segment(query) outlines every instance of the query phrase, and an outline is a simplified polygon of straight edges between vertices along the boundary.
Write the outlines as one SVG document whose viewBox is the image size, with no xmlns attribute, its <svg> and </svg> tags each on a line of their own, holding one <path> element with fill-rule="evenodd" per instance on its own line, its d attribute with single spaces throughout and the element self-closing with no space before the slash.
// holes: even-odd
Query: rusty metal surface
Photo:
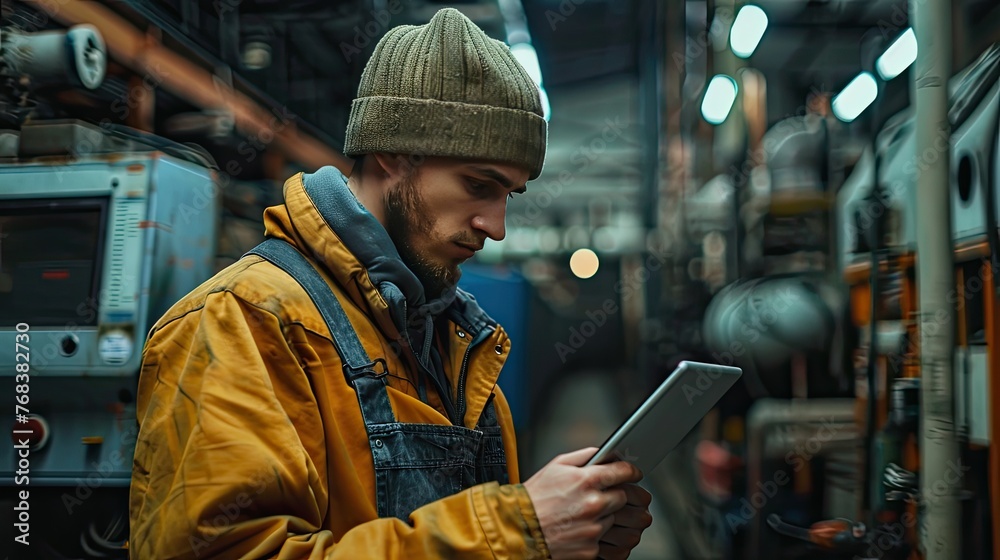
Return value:
<svg viewBox="0 0 1000 560">
<path fill-rule="evenodd" d="M 110 57 L 132 70 L 154 79 L 165 89 L 204 109 L 231 111 L 237 129 L 272 145 L 287 157 L 309 169 L 315 169 L 332 164 L 345 173 L 350 173 L 352 161 L 336 150 L 314 138 L 298 131 L 292 121 L 296 116 L 285 110 L 279 116 L 218 79 L 214 74 L 159 43 L 104 5 L 96 2 L 68 2 L 64 3 L 32 2 L 36 7 L 66 25 L 88 23 L 96 27 L 104 38 Z"/>
</svg>

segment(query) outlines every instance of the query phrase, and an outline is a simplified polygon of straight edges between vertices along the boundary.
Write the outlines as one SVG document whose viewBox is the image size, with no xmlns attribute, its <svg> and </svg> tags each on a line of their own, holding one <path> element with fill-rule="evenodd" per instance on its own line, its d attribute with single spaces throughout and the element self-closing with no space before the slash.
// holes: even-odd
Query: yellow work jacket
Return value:
<svg viewBox="0 0 1000 560">
<path fill-rule="evenodd" d="M 303 288 L 277 266 L 250 254 L 214 276 L 173 306 L 152 328 L 143 352 L 137 399 L 138 435 L 130 496 L 130 552 L 133 559 L 281 558 L 288 559 L 548 558 L 548 553 L 530 498 L 519 481 L 514 430 L 508 405 L 496 383 L 511 344 L 505 331 L 491 322 L 491 337 L 471 350 L 465 387 L 464 426 L 473 429 L 492 393 L 502 433 L 511 484 L 484 483 L 414 510 L 408 521 L 377 516 L 373 459 L 356 394 L 346 380 L 326 323 Z M 451 425 L 439 395 L 431 388 L 424 403 L 419 397 L 413 351 L 394 352 L 401 337 L 400 314 L 417 291 L 414 278 L 395 255 L 357 257 L 389 239 L 383 228 L 357 227 L 377 223 L 350 194 L 343 176 L 330 167 L 311 175 L 298 174 L 284 183 L 284 204 L 265 210 L 265 235 L 289 241 L 316 265 L 340 301 L 369 357 L 387 360 L 389 398 L 398 422 Z M 448 321 L 446 329 L 437 329 L 443 368 L 453 392 L 470 338 L 457 323 Z M 490 321 L 471 297 L 464 295 L 449 305 L 473 322 Z"/>
</svg>

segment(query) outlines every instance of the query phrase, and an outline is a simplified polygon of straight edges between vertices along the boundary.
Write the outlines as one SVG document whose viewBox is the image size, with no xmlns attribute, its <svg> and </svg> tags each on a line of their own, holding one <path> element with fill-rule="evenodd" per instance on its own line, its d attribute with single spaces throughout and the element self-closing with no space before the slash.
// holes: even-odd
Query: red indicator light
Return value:
<svg viewBox="0 0 1000 560">
<path fill-rule="evenodd" d="M 49 280 L 65 280 L 69 278 L 69 270 L 49 270 L 42 273 L 42 279 Z"/>
</svg>

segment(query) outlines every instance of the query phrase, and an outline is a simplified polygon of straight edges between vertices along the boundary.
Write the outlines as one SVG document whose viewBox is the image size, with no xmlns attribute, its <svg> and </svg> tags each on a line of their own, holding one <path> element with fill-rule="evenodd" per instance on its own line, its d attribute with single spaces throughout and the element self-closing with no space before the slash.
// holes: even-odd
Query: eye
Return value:
<svg viewBox="0 0 1000 560">
<path fill-rule="evenodd" d="M 474 182 L 470 182 L 467 184 L 467 188 L 471 195 L 480 197 L 484 196 L 488 194 L 489 188 L 485 185 L 481 183 Z"/>
</svg>

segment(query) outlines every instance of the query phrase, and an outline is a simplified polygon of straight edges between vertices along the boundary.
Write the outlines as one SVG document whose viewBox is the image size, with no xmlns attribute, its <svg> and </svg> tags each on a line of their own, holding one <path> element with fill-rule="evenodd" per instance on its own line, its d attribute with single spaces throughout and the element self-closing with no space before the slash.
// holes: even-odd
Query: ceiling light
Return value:
<svg viewBox="0 0 1000 560">
<path fill-rule="evenodd" d="M 550 120 L 551 114 L 551 109 L 546 91 L 542 85 L 542 75 L 536 51 L 530 43 L 518 43 L 510 46 L 511 53 L 538 87 L 544 117 L 546 121 Z"/>
<path fill-rule="evenodd" d="M 549 121 L 551 117 L 551 108 L 549 100 L 545 88 L 539 88 L 540 100 L 542 107 L 544 119 L 547 121 Z"/>
<path fill-rule="evenodd" d="M 703 116 L 708 123 L 715 124 L 721 124 L 727 117 L 735 101 L 738 90 L 736 82 L 733 78 L 721 74 L 713 77 L 706 90 L 701 109 Z"/>
<path fill-rule="evenodd" d="M 592 250 L 583 248 L 578 250 L 573 253 L 570 259 L 570 268 L 574 275 L 582 279 L 586 279 L 595 275 L 599 267 L 599 258 Z"/>
<path fill-rule="evenodd" d="M 768 19 L 764 11 L 756 5 L 745 5 L 739 12 L 732 25 L 730 36 L 730 42 L 732 50 L 738 57 L 747 58 L 754 52 L 768 25 Z"/>
<path fill-rule="evenodd" d="M 261 41 L 253 41 L 247 43 L 244 47 L 242 57 L 244 67 L 251 70 L 259 70 L 264 69 L 270 66 L 272 58 L 271 48 L 268 44 Z"/>
<path fill-rule="evenodd" d="M 525 43 L 518 43 L 510 47 L 511 53 L 537 85 L 541 86 L 542 82 L 542 74 L 536 52 L 532 45 Z"/>
<path fill-rule="evenodd" d="M 862 72 L 849 83 L 832 101 L 832 111 L 841 121 L 851 122 L 858 116 L 876 99 L 878 92 L 878 87 L 873 75 L 868 72 Z"/>
<path fill-rule="evenodd" d="M 902 35 L 898 37 L 876 61 L 876 69 L 883 80 L 890 80 L 900 74 L 916 60 L 918 48 L 913 28 L 908 28 Z"/>
</svg>

